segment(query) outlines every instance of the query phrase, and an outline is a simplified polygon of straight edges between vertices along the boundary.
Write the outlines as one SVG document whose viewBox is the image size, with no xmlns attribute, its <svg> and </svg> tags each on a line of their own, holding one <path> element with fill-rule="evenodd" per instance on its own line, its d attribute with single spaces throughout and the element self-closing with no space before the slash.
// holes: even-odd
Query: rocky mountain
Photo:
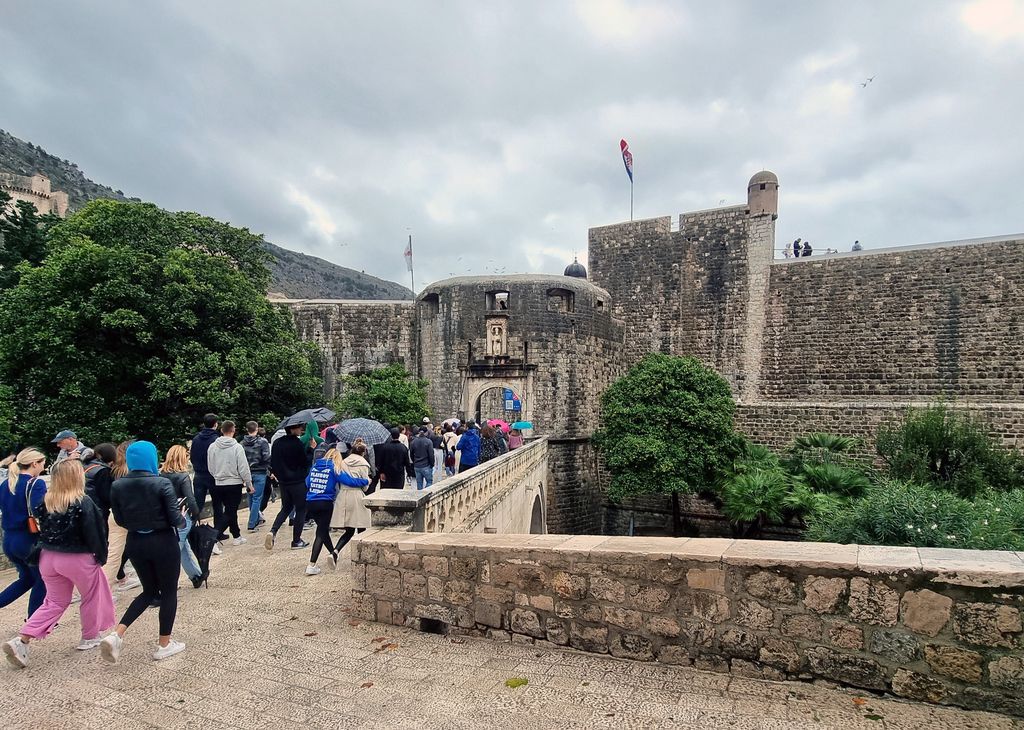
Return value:
<svg viewBox="0 0 1024 730">
<path fill-rule="evenodd" d="M 272 277 L 270 294 L 291 298 L 359 299 L 370 300 L 414 298 L 411 290 L 397 283 L 385 280 L 311 256 L 290 250 L 267 242 L 265 246 L 273 258 L 269 265 Z M 87 178 L 74 162 L 61 159 L 48 153 L 41 147 L 20 139 L 0 129 L 0 171 L 23 175 L 42 173 L 50 178 L 52 189 L 67 192 L 71 209 L 75 209 L 94 199 L 138 200 Z"/>
</svg>

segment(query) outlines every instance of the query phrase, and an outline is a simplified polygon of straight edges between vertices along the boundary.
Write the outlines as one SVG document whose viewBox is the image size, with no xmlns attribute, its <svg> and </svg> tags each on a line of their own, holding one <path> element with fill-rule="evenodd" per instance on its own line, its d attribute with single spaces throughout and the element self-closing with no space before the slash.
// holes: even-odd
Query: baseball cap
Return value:
<svg viewBox="0 0 1024 730">
<path fill-rule="evenodd" d="M 69 438 L 73 438 L 77 439 L 76 434 L 70 430 L 66 429 L 59 432 L 50 443 L 56 444 L 65 439 Z"/>
</svg>

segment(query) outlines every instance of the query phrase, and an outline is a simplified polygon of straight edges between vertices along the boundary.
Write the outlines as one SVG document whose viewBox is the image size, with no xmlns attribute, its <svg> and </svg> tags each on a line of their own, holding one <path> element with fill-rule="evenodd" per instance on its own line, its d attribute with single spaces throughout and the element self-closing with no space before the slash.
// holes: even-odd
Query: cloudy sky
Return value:
<svg viewBox="0 0 1024 730">
<path fill-rule="evenodd" d="M 748 178 L 763 167 L 778 173 L 781 185 L 778 241 L 804 238 L 845 251 L 856 237 L 868 248 L 1024 231 L 1024 0 L 805 2 L 661 2 L 654 0 L 355 2 L 324 1 L 25 2 L 8 0 L 0 24 L 0 127 L 77 163 L 90 178 L 171 209 L 191 209 L 261 232 L 278 244 L 408 284 L 402 253 L 408 231 L 414 236 L 418 285 L 446 276 L 495 270 L 557 272 L 578 252 L 584 261 L 588 227 L 629 219 L 629 187 L 618 151 L 619 137 L 628 139 L 636 161 L 635 213 L 638 219 L 743 202 Z"/>
</svg>

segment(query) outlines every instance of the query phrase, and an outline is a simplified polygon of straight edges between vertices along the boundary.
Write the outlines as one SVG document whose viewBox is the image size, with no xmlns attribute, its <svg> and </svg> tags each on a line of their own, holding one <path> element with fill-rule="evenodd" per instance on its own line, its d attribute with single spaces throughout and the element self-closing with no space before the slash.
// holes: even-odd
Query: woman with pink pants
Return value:
<svg viewBox="0 0 1024 730">
<path fill-rule="evenodd" d="M 46 598 L 23 626 L 19 635 L 2 645 L 8 662 L 19 669 L 28 666 L 30 641 L 48 636 L 71 603 L 73 588 L 77 588 L 81 596 L 82 641 L 76 648 L 84 651 L 99 646 L 102 632 L 115 623 L 113 599 L 103 568 L 107 558 L 107 532 L 106 521 L 100 509 L 84 492 L 85 480 L 83 468 L 78 460 L 66 460 L 55 465 L 51 472 L 51 481 L 42 505 L 37 507 L 34 514 L 38 523 L 40 554 L 39 569 L 47 588 Z"/>
</svg>

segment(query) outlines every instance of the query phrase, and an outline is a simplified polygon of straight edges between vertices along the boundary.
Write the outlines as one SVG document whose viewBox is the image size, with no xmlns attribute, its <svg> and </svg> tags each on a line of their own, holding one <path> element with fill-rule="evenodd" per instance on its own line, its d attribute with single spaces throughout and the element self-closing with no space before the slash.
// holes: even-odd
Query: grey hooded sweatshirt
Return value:
<svg viewBox="0 0 1024 730">
<path fill-rule="evenodd" d="M 244 448 L 233 437 L 221 436 L 210 446 L 208 453 L 208 468 L 217 486 L 224 486 L 243 485 L 248 488 L 252 488 L 252 479 L 248 461 Z"/>
</svg>

